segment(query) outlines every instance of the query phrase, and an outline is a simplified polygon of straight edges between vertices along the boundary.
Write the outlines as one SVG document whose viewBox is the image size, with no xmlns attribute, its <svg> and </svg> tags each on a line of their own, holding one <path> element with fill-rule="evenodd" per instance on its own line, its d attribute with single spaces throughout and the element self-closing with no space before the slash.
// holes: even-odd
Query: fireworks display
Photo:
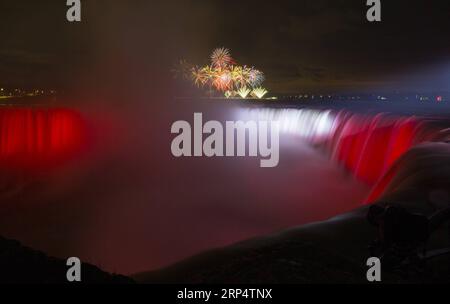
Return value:
<svg viewBox="0 0 450 304">
<path fill-rule="evenodd" d="M 212 89 L 225 95 L 226 98 L 238 96 L 245 99 L 252 93 L 252 97 L 261 99 L 269 92 L 261 86 L 265 79 L 263 72 L 252 67 L 243 66 L 237 65 L 228 49 L 224 48 L 217 48 L 212 53 L 210 57 L 210 64 L 202 67 L 195 66 L 191 66 L 184 61 L 180 61 L 179 67 L 175 69 L 175 73 L 179 78 L 190 79 L 198 88 L 207 87 L 211 93 Z"/>
</svg>

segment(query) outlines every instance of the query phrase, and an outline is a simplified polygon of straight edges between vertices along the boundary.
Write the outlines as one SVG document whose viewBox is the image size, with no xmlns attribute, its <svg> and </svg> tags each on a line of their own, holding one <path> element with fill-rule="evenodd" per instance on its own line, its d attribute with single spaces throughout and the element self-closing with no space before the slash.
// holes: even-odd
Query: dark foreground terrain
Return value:
<svg viewBox="0 0 450 304">
<path fill-rule="evenodd" d="M 23 283 L 27 284 L 34 283 L 47 283 L 51 284 L 58 283 L 67 283 L 66 278 L 66 273 L 69 267 L 65 265 L 67 261 L 50 257 L 43 253 L 23 246 L 18 242 L 6 239 L 0 237 L 0 283 L 15 284 Z M 83 283 L 114 284 L 124 284 L 133 283 L 133 280 L 120 275 L 114 275 L 107 273 L 92 265 L 88 264 L 82 264 L 81 270 Z"/>
<path fill-rule="evenodd" d="M 362 284 L 367 283 L 366 272 L 368 268 L 365 264 L 369 254 L 367 248 L 370 239 L 375 237 L 375 230 L 365 223 L 366 207 L 349 214 L 329 221 L 291 230 L 278 235 L 249 241 L 226 248 L 212 251 L 195 257 L 171 267 L 158 271 L 136 275 L 135 279 L 140 282 L 151 283 L 282 283 L 306 284 L 313 283 Z M 450 283 L 450 257 L 443 256 L 428 262 L 426 267 L 422 270 L 409 273 L 382 272 L 383 283 Z"/>
</svg>

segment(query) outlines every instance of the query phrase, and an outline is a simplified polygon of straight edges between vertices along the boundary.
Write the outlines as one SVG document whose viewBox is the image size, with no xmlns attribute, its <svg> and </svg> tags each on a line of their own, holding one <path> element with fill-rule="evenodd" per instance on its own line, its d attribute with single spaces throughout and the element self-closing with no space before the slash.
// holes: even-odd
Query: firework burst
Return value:
<svg viewBox="0 0 450 304">
<path fill-rule="evenodd" d="M 191 73 L 192 79 L 194 82 L 198 87 L 203 86 L 205 85 L 208 79 L 206 74 L 204 72 L 203 68 L 200 68 L 196 67 L 192 69 Z"/>
<path fill-rule="evenodd" d="M 244 87 L 248 84 L 249 75 L 250 71 L 251 70 L 246 67 L 238 66 L 233 66 L 231 69 L 231 73 L 235 87 L 238 89 Z"/>
<path fill-rule="evenodd" d="M 230 71 L 226 69 L 219 69 L 215 71 L 213 83 L 214 87 L 219 91 L 223 92 L 232 89 L 233 83 L 233 79 Z"/>
<path fill-rule="evenodd" d="M 188 80 L 190 76 L 190 75 L 193 71 L 193 66 L 185 61 L 187 60 L 182 59 L 173 67 L 172 72 L 174 76 L 175 79 L 181 79 Z"/>
<path fill-rule="evenodd" d="M 217 68 L 223 68 L 233 63 L 233 59 L 232 58 L 229 50 L 225 48 L 216 48 L 211 55 L 211 61 L 213 66 Z"/>
<path fill-rule="evenodd" d="M 264 74 L 260 71 L 253 68 L 252 68 L 249 73 L 248 78 L 248 82 L 251 87 L 257 87 L 261 85 L 264 81 L 265 79 Z"/>
<path fill-rule="evenodd" d="M 258 98 L 261 99 L 269 92 L 264 88 L 260 87 L 253 89 L 252 94 L 253 96 Z"/>
<path fill-rule="evenodd" d="M 248 97 L 248 96 L 251 92 L 251 90 L 246 87 L 241 87 L 243 88 L 240 88 L 237 92 L 240 97 L 244 99 Z"/>
<path fill-rule="evenodd" d="M 225 95 L 226 98 L 231 98 L 233 96 L 233 92 L 231 91 L 226 91 L 224 95 Z"/>
</svg>

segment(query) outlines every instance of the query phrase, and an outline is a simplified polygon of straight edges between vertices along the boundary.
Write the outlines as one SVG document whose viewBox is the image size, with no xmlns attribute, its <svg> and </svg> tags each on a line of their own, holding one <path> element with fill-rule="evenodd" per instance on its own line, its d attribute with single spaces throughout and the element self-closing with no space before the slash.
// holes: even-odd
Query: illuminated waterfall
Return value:
<svg viewBox="0 0 450 304">
<path fill-rule="evenodd" d="M 87 140 L 86 126 L 80 115 L 75 111 L 67 109 L 12 108 L 0 109 L 0 164 L 4 167 L 26 168 L 47 167 L 59 164 L 80 152 Z"/>
<path fill-rule="evenodd" d="M 323 148 L 331 157 L 357 178 L 370 186 L 374 186 L 388 171 L 395 162 L 406 152 L 416 145 L 428 141 L 445 141 L 445 133 L 436 128 L 428 121 L 414 117 L 399 117 L 387 114 L 369 115 L 355 114 L 345 111 L 334 112 L 329 110 L 290 109 L 255 108 L 241 110 L 241 118 L 271 121 L 279 121 L 281 125 L 281 132 L 296 135 L 319 147 Z M 372 194 L 370 200 L 373 201 L 377 198 L 377 194 Z"/>
</svg>

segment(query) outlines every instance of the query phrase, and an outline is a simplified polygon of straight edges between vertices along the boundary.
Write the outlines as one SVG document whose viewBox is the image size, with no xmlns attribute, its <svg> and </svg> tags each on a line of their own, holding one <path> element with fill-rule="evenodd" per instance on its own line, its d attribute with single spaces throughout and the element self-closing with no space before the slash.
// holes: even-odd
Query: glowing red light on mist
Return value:
<svg viewBox="0 0 450 304">
<path fill-rule="evenodd" d="M 357 116 L 353 116 L 343 122 L 339 132 L 335 145 L 334 150 L 334 157 L 341 163 L 359 179 L 370 185 L 374 185 L 402 154 L 409 150 L 413 144 L 414 135 L 417 122 L 409 119 L 391 120 L 385 119 L 381 116 L 377 116 L 372 118 L 362 118 Z"/>
<path fill-rule="evenodd" d="M 381 114 L 373 117 L 369 117 L 340 113 L 335 124 L 335 130 L 331 139 L 331 146 L 333 157 L 360 180 L 371 186 L 377 185 L 368 200 L 369 203 L 374 201 L 381 195 L 388 183 L 389 179 L 386 175 L 398 159 L 421 140 L 416 137 L 421 125 L 419 121 L 413 118 L 394 118 Z"/>
<path fill-rule="evenodd" d="M 75 156 L 82 151 L 86 144 L 87 140 L 87 129 L 84 121 L 78 112 L 68 109 L 9 108 L 0 110 L 0 165 L 3 167 L 9 167 L 26 169 L 39 168 L 47 168 L 61 164 L 65 161 Z"/>
</svg>

